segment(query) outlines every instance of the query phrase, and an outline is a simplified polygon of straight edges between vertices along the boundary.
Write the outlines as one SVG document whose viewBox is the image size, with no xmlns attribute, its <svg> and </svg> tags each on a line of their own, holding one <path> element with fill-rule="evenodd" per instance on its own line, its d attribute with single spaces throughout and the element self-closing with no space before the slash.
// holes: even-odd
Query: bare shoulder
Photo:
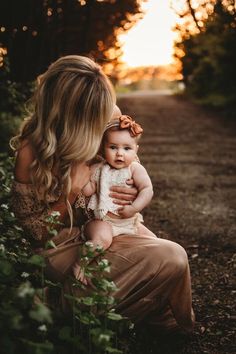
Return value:
<svg viewBox="0 0 236 354">
<path fill-rule="evenodd" d="M 98 162 L 100 163 L 96 163 L 91 166 L 91 170 L 94 171 L 103 166 L 103 162 Z"/>
<path fill-rule="evenodd" d="M 151 187 L 152 183 L 147 171 L 144 166 L 137 162 L 133 162 L 131 165 L 132 169 L 131 170 L 132 177 L 134 181 L 134 184 L 140 188 L 149 187 Z"/>
<path fill-rule="evenodd" d="M 35 158 L 32 146 L 28 140 L 24 140 L 21 145 L 17 152 L 15 167 L 14 174 L 15 178 L 18 182 L 25 183 L 30 183 L 30 167 Z"/>
</svg>

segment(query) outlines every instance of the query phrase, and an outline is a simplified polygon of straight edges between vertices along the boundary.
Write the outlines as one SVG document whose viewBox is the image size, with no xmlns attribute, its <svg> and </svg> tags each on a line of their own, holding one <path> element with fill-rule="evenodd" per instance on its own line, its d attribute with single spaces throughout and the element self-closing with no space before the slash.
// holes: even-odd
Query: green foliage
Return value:
<svg viewBox="0 0 236 354">
<path fill-rule="evenodd" d="M 0 166 L 0 180 L 3 187 L 0 193 L 0 332 L 1 352 L 15 354 L 20 352 L 34 354 L 82 353 L 122 353 L 117 347 L 117 334 L 126 323 L 122 317 L 114 311 L 115 301 L 111 293 L 116 289 L 113 282 L 109 280 L 110 265 L 104 257 L 103 250 L 98 248 L 96 252 L 96 259 L 90 243 L 86 243 L 80 250 L 82 264 L 84 264 L 85 275 L 91 285 L 90 292 L 84 284 L 74 278 L 68 279 L 73 290 L 72 293 L 64 294 L 73 311 L 64 313 L 59 305 L 62 288 L 62 284 L 53 282 L 45 276 L 45 259 L 37 254 L 33 254 L 26 234 L 18 223 L 9 206 L 10 196 L 10 188 L 12 181 L 12 172 L 13 161 L 2 154 Z M 53 223 L 58 223 L 58 215 L 52 215 L 51 220 L 50 230 L 53 230 Z M 80 296 L 75 296 L 74 291 L 80 292 Z"/>
<path fill-rule="evenodd" d="M 33 82 L 23 83 L 18 83 L 11 79 L 11 76 L 9 62 L 7 57 L 4 57 L 4 65 L 0 69 L 0 151 L 3 152 L 9 151 L 9 142 L 10 138 L 17 134 L 19 129 L 20 124 L 22 121 L 23 113 L 25 112 L 24 103 L 29 99 L 32 94 L 33 88 Z"/>
<path fill-rule="evenodd" d="M 0 112 L 0 150 L 1 152 L 5 152 L 10 151 L 9 142 L 10 138 L 16 135 L 19 129 L 20 124 L 22 120 L 21 116 L 16 116 L 9 112 L 1 111 Z"/>
<path fill-rule="evenodd" d="M 184 80 L 187 89 L 187 93 L 196 98 L 199 102 L 216 107 L 223 107 L 235 104 L 236 100 L 236 68 L 235 64 L 236 60 L 236 13 L 228 10 L 220 1 L 217 1 L 213 13 L 209 16 L 204 25 L 204 30 L 196 34 L 187 36 L 178 46 L 183 50 L 185 54 L 181 59 L 183 67 L 183 72 Z"/>
<path fill-rule="evenodd" d="M 33 91 L 33 83 L 31 82 L 19 83 L 21 82 L 16 82 L 12 79 L 10 70 L 10 66 L 8 57 L 4 57 L 4 65 L 0 69 L 0 111 L 11 112 L 13 116 L 18 116 L 22 114 L 24 107 L 24 103 L 28 100 L 31 95 Z"/>
</svg>

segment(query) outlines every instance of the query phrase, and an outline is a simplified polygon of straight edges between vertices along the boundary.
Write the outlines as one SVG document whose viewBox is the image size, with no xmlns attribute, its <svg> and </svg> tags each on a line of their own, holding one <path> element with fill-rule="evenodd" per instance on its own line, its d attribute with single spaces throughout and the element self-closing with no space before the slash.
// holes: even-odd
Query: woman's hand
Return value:
<svg viewBox="0 0 236 354">
<path fill-rule="evenodd" d="M 112 186 L 110 189 L 110 197 L 113 198 L 113 203 L 119 205 L 130 205 L 136 199 L 138 192 L 137 188 L 133 186 L 133 179 L 131 179 L 126 181 L 127 185 L 127 187 L 116 186 Z M 128 187 L 131 186 L 133 187 Z"/>
<path fill-rule="evenodd" d="M 81 163 L 75 162 L 72 164 L 70 178 L 71 176 L 71 193 L 78 195 L 86 184 L 88 183 L 91 175 L 91 171 L 89 167 L 88 167 L 86 163 Z"/>
</svg>

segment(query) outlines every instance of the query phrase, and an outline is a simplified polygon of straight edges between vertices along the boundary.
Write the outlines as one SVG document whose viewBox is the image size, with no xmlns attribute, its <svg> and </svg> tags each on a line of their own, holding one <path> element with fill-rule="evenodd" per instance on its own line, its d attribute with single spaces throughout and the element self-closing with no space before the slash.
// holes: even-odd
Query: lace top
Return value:
<svg viewBox="0 0 236 354">
<path fill-rule="evenodd" d="M 126 186 L 127 188 L 126 180 L 131 178 L 131 174 L 130 167 L 127 167 L 119 169 L 111 168 L 109 164 L 103 163 L 97 167 L 92 177 L 92 179 L 96 182 L 97 188 L 97 192 L 91 196 L 87 208 L 94 211 L 95 218 L 102 220 L 105 215 L 106 215 L 108 211 L 114 214 L 119 215 L 117 211 L 118 205 L 114 204 L 112 199 L 109 195 L 110 191 L 110 187 L 115 185 L 120 186 Z"/>
<path fill-rule="evenodd" d="M 44 238 L 45 230 L 45 219 L 48 215 L 49 209 L 49 203 L 55 201 L 59 199 L 60 195 L 59 190 L 55 195 L 50 197 L 47 204 L 43 201 L 39 200 L 32 184 L 24 184 L 13 180 L 12 191 L 11 206 L 14 213 L 17 218 L 26 232 L 29 232 L 35 239 L 40 241 Z"/>
<path fill-rule="evenodd" d="M 58 200 L 61 195 L 61 190 L 58 188 L 54 193 L 54 195 L 47 199 L 47 202 L 39 200 L 32 184 L 24 184 L 13 180 L 12 188 L 11 207 L 15 215 L 26 232 L 30 234 L 37 241 L 44 241 L 49 238 L 45 234 L 45 219 L 49 214 L 50 208 L 50 204 Z M 83 223 L 85 219 L 80 210 L 76 209 L 77 210 L 73 210 L 75 214 L 74 216 L 74 220 L 77 226 Z M 69 222 L 65 221 L 65 226 L 69 226 Z"/>
</svg>

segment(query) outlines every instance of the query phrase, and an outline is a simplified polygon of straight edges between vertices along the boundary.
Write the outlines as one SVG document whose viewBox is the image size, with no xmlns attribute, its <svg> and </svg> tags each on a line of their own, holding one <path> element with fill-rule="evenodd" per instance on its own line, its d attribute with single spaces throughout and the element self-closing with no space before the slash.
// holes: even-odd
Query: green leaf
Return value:
<svg viewBox="0 0 236 354">
<path fill-rule="evenodd" d="M 108 312 L 107 314 L 107 318 L 111 319 L 109 320 L 119 321 L 123 319 L 123 317 L 119 314 L 112 312 Z"/>
<path fill-rule="evenodd" d="M 35 293 L 35 289 L 32 287 L 30 282 L 28 281 L 25 282 L 20 284 L 19 288 L 17 290 L 17 296 L 21 298 L 24 298 L 28 296 L 32 297 Z"/>
<path fill-rule="evenodd" d="M 86 305 L 88 306 L 92 306 L 96 304 L 96 300 L 95 302 L 94 298 L 90 297 L 83 297 L 85 298 L 81 298 L 81 302 Z"/>
<path fill-rule="evenodd" d="M 53 287 L 62 288 L 62 284 L 58 282 L 59 283 L 56 283 L 46 279 L 45 282 L 45 284 L 50 286 Z"/>
<path fill-rule="evenodd" d="M 47 227 L 47 229 L 50 235 L 55 236 L 59 235 L 58 234 L 58 231 L 55 229 L 53 229 L 49 227 Z"/>
<path fill-rule="evenodd" d="M 66 340 L 71 338 L 72 328 L 68 326 L 65 326 L 61 328 L 58 335 L 59 339 Z"/>
<path fill-rule="evenodd" d="M 53 241 L 51 240 L 50 240 L 46 242 L 45 249 L 53 249 L 51 248 L 57 249 L 57 247 Z"/>
<path fill-rule="evenodd" d="M 106 334 L 100 334 L 98 338 L 98 342 L 103 343 L 108 343 L 110 341 L 111 337 L 110 335 Z"/>
<path fill-rule="evenodd" d="M 45 267 L 46 265 L 44 257 L 43 257 L 39 255 L 33 255 L 33 257 L 32 255 L 28 261 L 29 264 L 31 264 L 42 267 Z"/>
<path fill-rule="evenodd" d="M 120 350 L 119 349 L 108 346 L 105 350 L 107 351 L 105 352 L 112 353 L 121 354 L 124 352 Z"/>
<path fill-rule="evenodd" d="M 6 260 L 2 259 L 0 261 L 0 279 L 3 281 L 11 280 L 16 274 L 14 269 L 11 263 Z"/>
<path fill-rule="evenodd" d="M 80 313 L 77 317 L 76 315 L 77 320 L 78 318 L 80 322 L 87 325 L 94 324 L 97 322 L 95 320 L 94 322 L 93 316 L 92 316 L 88 313 Z"/>
<path fill-rule="evenodd" d="M 20 340 L 25 344 L 25 348 L 27 348 L 27 352 L 35 354 L 45 354 L 52 353 L 54 349 L 54 347 L 52 343 L 50 342 L 46 342 L 42 343 L 38 342 L 33 342 L 29 340 L 25 339 Z"/>
<path fill-rule="evenodd" d="M 29 317 L 37 321 L 38 322 L 43 322 L 52 323 L 51 311 L 50 311 L 48 307 L 46 307 L 43 303 L 40 303 L 36 304 L 34 309 L 29 312 Z"/>
</svg>

